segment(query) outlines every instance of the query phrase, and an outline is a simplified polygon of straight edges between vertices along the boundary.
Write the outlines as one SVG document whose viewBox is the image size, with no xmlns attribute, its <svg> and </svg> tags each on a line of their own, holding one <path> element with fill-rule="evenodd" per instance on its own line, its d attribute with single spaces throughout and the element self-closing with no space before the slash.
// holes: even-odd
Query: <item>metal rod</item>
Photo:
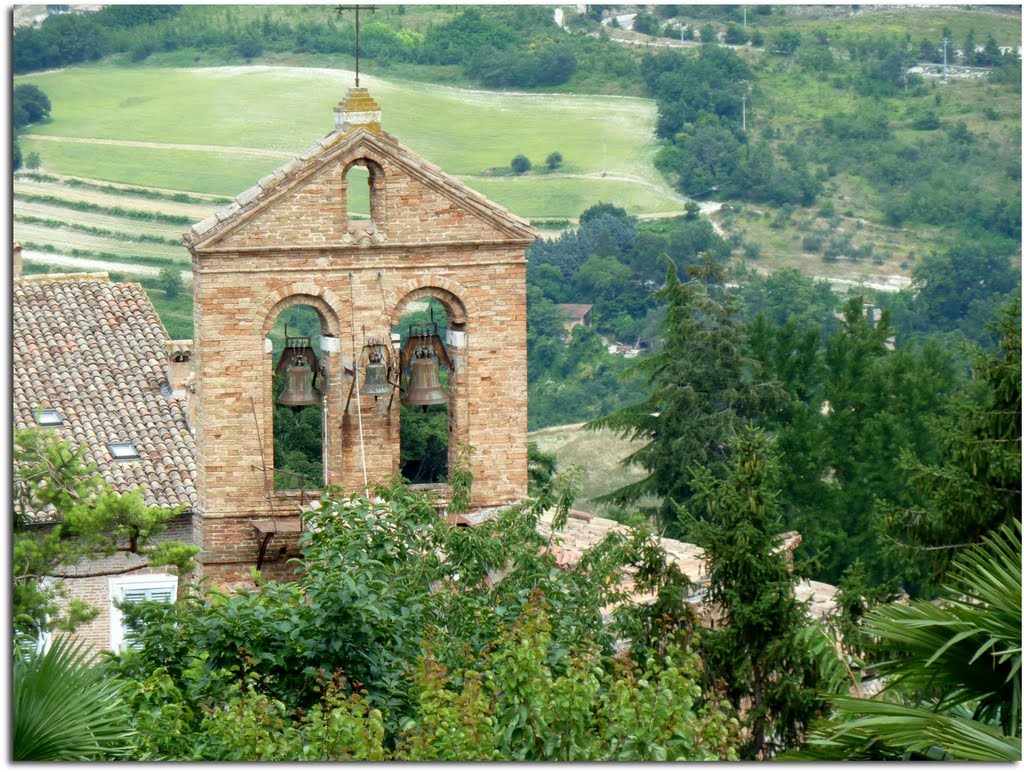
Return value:
<svg viewBox="0 0 1024 772">
<path fill-rule="evenodd" d="M 350 6 L 339 5 L 336 10 L 340 14 L 346 10 L 354 10 L 355 14 L 355 85 L 358 89 L 360 85 L 360 70 L 359 66 L 360 54 L 359 40 L 360 34 L 360 10 L 366 10 L 373 14 L 377 8 L 374 6 L 362 6 L 358 4 Z"/>
<path fill-rule="evenodd" d="M 274 511 L 270 485 L 267 475 L 267 469 L 266 462 L 259 425 L 254 403 L 253 396 L 249 396 L 255 426 L 261 460 L 261 465 L 263 473 L 265 486 L 265 495 L 267 500 L 270 513 L 275 522 L 276 528 L 276 516 Z"/>
</svg>

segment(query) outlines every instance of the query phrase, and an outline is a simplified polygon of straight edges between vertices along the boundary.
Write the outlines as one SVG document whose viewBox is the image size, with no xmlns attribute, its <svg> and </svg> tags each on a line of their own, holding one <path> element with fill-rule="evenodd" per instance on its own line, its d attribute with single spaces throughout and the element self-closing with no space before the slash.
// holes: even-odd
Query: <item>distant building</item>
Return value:
<svg viewBox="0 0 1024 772">
<path fill-rule="evenodd" d="M 587 304 L 558 304 L 558 307 L 567 320 L 564 324 L 566 332 L 570 333 L 575 326 L 580 325 L 590 328 L 592 324 L 591 313 L 593 305 Z"/>
<path fill-rule="evenodd" d="M 608 345 L 607 350 L 610 354 L 622 356 L 627 359 L 634 358 L 647 351 L 648 347 L 644 342 L 639 341 L 635 344 L 613 343 Z"/>
</svg>

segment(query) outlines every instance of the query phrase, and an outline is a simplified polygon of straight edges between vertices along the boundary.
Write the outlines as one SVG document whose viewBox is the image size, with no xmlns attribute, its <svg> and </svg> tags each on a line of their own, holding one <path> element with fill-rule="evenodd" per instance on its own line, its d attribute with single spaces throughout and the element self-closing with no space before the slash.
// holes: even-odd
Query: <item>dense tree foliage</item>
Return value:
<svg viewBox="0 0 1024 772">
<path fill-rule="evenodd" d="M 923 257 L 913 271 L 914 291 L 913 313 L 902 315 L 909 330 L 924 333 L 960 331 L 969 339 L 989 344 L 993 341 L 988 329 L 994 310 L 1020 293 L 1020 274 L 1011 264 L 1010 253 L 1005 246 L 991 239 L 979 238 L 972 241 L 959 241 L 940 253 L 931 253 Z"/>
<path fill-rule="evenodd" d="M 759 377 L 756 363 L 746 355 L 743 328 L 734 294 L 721 286 L 721 268 L 707 256 L 703 264 L 691 268 L 692 279 L 684 283 L 678 280 L 674 264 L 669 269 L 664 287 L 654 296 L 667 304 L 662 326 L 663 341 L 659 351 L 633 365 L 632 374 L 644 378 L 650 390 L 646 398 L 589 424 L 595 428 L 610 428 L 629 438 L 646 442 L 624 461 L 642 467 L 649 476 L 607 495 L 607 500 L 627 504 L 651 493 L 663 499 L 660 515 L 663 527 L 672 535 L 687 535 L 687 525 L 678 520 L 678 507 L 686 505 L 694 495 L 693 474 L 698 467 L 720 472 L 730 460 L 729 439 L 742 425 L 763 415 L 780 396 L 780 389 Z"/>
<path fill-rule="evenodd" d="M 52 107 L 49 99 L 46 95 L 38 86 L 30 84 L 20 84 L 14 87 L 12 94 L 12 112 L 11 117 L 13 129 L 18 130 L 27 125 L 41 121 L 49 117 Z"/>
<path fill-rule="evenodd" d="M 667 141 L 656 158 L 657 166 L 689 196 L 698 196 L 713 192 L 721 198 L 740 198 L 758 202 L 811 204 L 820 191 L 821 183 L 811 174 L 803 153 L 795 145 L 780 154 L 764 141 L 751 144 L 742 122 L 743 99 L 756 81 L 751 67 L 730 50 L 716 46 L 704 46 L 695 57 L 671 49 L 644 57 L 642 68 L 647 87 L 658 103 L 657 135 Z"/>
<path fill-rule="evenodd" d="M 628 364 L 621 357 L 606 353 L 604 339 L 652 345 L 658 336 L 659 302 L 652 294 L 662 282 L 667 259 L 684 266 L 696 263 L 699 252 L 709 252 L 724 258 L 731 250 L 705 219 L 678 219 L 651 224 L 638 222 L 618 206 L 602 202 L 581 213 L 579 227 L 562 234 L 558 239 L 536 241 L 528 250 L 528 366 L 530 393 L 530 428 L 595 419 L 624 403 L 636 386 L 630 381 L 623 389 L 617 380 Z M 592 304 L 593 329 L 575 327 L 571 337 L 564 331 L 565 318 L 556 306 L 560 303 Z"/>
<path fill-rule="evenodd" d="M 930 463 L 905 445 L 899 463 L 911 486 L 922 495 L 918 507 L 899 507 L 890 502 L 884 510 L 886 531 L 895 543 L 897 558 L 918 557 L 921 550 L 927 552 L 930 573 L 941 578 L 956 555 L 1012 519 L 1021 509 L 1021 345 L 1020 302 L 1017 298 L 1002 308 L 994 326 L 999 336 L 998 350 L 990 353 L 972 346 L 972 383 L 954 398 L 950 414 L 930 416 L 938 446 L 938 458 Z"/>
<path fill-rule="evenodd" d="M 126 53 L 132 61 L 142 61 L 154 53 L 191 49 L 250 59 L 271 52 L 355 54 L 354 20 L 307 13 L 277 14 L 268 8 L 261 17 L 240 19 L 237 9 L 166 6 L 110 6 L 95 14 L 64 14 L 48 16 L 39 28 L 18 28 L 13 49 L 14 72 L 23 73 L 95 60 L 112 53 Z M 635 58 L 599 40 L 560 34 L 549 12 L 542 8 L 518 6 L 460 8 L 422 32 L 372 19 L 361 21 L 360 55 L 385 66 L 392 62 L 458 66 L 470 78 L 489 87 L 531 88 L 558 85 L 570 79 L 582 62 L 594 76 L 608 70 L 620 76 L 623 70 L 636 73 Z"/>
<path fill-rule="evenodd" d="M 704 687 L 697 651 L 668 640 L 641 660 L 615 650 L 620 628 L 602 622 L 602 608 L 628 600 L 619 582 L 630 570 L 639 589 L 678 597 L 679 577 L 667 568 L 663 554 L 645 531 L 612 536 L 586 553 L 575 571 L 558 570 L 547 540 L 535 530 L 540 506 L 556 502 L 563 523 L 569 503 L 555 483 L 533 508 L 514 507 L 472 530 L 449 525 L 426 500 L 398 487 L 338 500 L 327 499 L 308 515 L 302 542 L 301 572 L 294 581 L 261 583 L 257 589 L 227 595 L 214 591 L 190 597 L 177 606 L 148 603 L 127 606 L 137 646 L 121 655 L 117 666 L 140 733 L 135 757 L 196 760 L 395 759 L 473 760 L 691 759 L 733 757 L 735 724 L 719 697 Z M 640 610 L 625 601 L 616 617 Z"/>
</svg>

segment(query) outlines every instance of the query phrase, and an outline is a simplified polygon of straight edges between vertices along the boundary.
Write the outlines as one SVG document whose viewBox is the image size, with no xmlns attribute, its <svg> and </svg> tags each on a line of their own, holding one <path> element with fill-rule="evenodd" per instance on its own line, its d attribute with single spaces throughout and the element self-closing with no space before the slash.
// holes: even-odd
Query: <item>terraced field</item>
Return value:
<svg viewBox="0 0 1024 772">
<path fill-rule="evenodd" d="M 222 200 L 209 197 L 202 203 L 169 200 L 175 192 L 110 186 L 98 181 L 84 181 L 48 176 L 44 180 L 20 173 L 14 180 L 13 217 L 14 238 L 24 246 L 27 270 L 115 270 L 133 279 L 152 278 L 164 264 L 177 264 L 186 269 L 191 258 L 179 240 L 190 224 L 206 217 L 223 204 Z"/>
<path fill-rule="evenodd" d="M 61 228 L 57 228 L 16 221 L 16 239 L 27 249 L 44 249 L 62 254 L 85 254 L 109 256 L 113 259 L 121 258 L 128 264 L 139 261 L 136 259 L 181 260 L 188 258 L 188 254 L 184 247 L 124 240 Z M 126 265 L 126 271 L 131 272 Z"/>
<path fill-rule="evenodd" d="M 121 192 L 110 192 L 92 187 L 68 185 L 68 180 L 40 181 L 23 174 L 17 174 L 14 183 L 15 200 L 31 197 L 55 197 L 68 204 L 83 203 L 112 208 L 118 207 L 155 214 L 181 217 L 196 222 L 209 216 L 211 212 L 227 203 L 227 198 L 208 197 L 209 203 L 186 203 L 165 199 L 152 199 L 138 196 L 138 188 L 123 188 Z M 92 181 L 98 186 L 110 187 L 99 181 Z M 153 189 L 147 187 L 141 189 L 144 193 Z M 200 198 L 196 194 L 189 192 L 190 197 Z"/>
<path fill-rule="evenodd" d="M 72 230 L 103 230 L 122 234 L 134 241 L 143 240 L 159 240 L 174 245 L 178 244 L 183 228 L 172 225 L 149 221 L 129 220 L 117 216 L 77 211 L 67 207 L 20 198 L 15 200 L 13 210 L 15 220 L 19 222 L 32 222 L 38 224 L 51 224 L 50 227 L 65 228 Z"/>
</svg>

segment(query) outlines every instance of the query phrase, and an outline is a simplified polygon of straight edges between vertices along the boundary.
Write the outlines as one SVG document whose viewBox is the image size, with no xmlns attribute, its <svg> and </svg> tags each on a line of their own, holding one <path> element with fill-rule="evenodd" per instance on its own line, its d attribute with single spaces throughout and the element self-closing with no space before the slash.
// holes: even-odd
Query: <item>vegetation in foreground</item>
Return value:
<svg viewBox="0 0 1024 772">
<path fill-rule="evenodd" d="M 574 571 L 557 568 L 551 542 L 536 531 L 540 511 L 555 506 L 555 529 L 564 524 L 574 493 L 574 478 L 548 479 L 532 502 L 514 507 L 475 529 L 459 528 L 440 518 L 429 500 L 396 485 L 368 496 L 327 497 L 307 517 L 295 581 L 264 582 L 231 593 L 197 588 L 176 603 L 126 604 L 130 648 L 94 663 L 60 638 L 46 654 L 22 646 L 15 661 L 15 758 L 42 760 L 600 760 L 764 759 L 801 748 L 818 757 L 1019 759 L 1020 527 L 1007 527 L 958 560 L 947 599 L 938 604 L 883 607 L 869 615 L 864 636 L 887 661 L 872 667 L 892 680 L 882 699 L 848 699 L 850 660 L 835 648 L 835 631 L 814 625 L 792 595 L 794 577 L 778 545 L 777 465 L 765 436 L 750 431 L 733 439 L 734 459 L 724 477 L 703 469 L 695 511 L 719 520 L 708 532 L 709 611 L 727 622 L 707 629 L 694 616 L 687 583 L 644 529 L 612 535 L 584 554 Z M 76 722 L 52 722 L 62 709 L 75 711 Z M 652 603 L 633 603 L 632 592 L 653 593 Z M 827 722 L 806 734 L 816 715 Z M 936 658 L 946 679 L 934 680 Z M 629 574 L 635 582 L 629 591 L 620 583 Z M 817 693 L 835 691 L 826 704 Z"/>
</svg>

